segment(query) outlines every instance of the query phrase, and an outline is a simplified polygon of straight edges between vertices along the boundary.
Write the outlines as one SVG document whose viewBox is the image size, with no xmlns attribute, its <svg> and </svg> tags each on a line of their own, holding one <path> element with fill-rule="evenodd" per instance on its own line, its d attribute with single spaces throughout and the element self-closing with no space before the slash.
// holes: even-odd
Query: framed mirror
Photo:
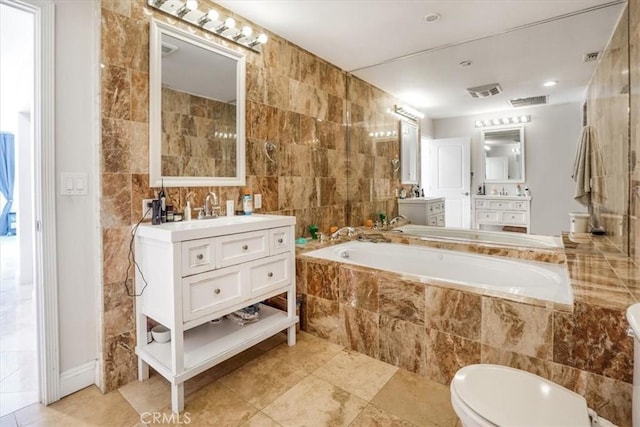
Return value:
<svg viewBox="0 0 640 427">
<path fill-rule="evenodd" d="M 419 178 L 418 174 L 419 168 L 419 137 L 418 126 L 416 123 L 402 120 L 400 122 L 400 147 L 401 159 L 400 178 L 401 184 L 418 184 Z"/>
<path fill-rule="evenodd" d="M 168 24 L 152 20 L 150 35 L 150 123 L 149 162 L 150 185 L 154 187 L 199 186 L 245 186 L 245 55 L 216 44 L 209 40 L 175 28 Z"/>
<path fill-rule="evenodd" d="M 524 183 L 525 179 L 525 160 L 524 127 L 494 129 L 490 130 L 482 130 L 481 137 L 483 152 L 483 162 L 484 178 L 485 182 L 504 183 Z"/>
</svg>

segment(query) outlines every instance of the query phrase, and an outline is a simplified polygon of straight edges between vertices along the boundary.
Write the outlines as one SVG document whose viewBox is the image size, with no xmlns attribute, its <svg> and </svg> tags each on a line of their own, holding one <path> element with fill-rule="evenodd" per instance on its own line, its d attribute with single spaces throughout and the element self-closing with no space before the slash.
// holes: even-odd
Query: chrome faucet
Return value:
<svg viewBox="0 0 640 427">
<path fill-rule="evenodd" d="M 217 212 L 219 208 L 218 198 L 215 192 L 209 192 L 205 199 L 204 216 L 205 218 L 218 217 Z M 210 199 L 213 203 L 211 205 Z"/>
<path fill-rule="evenodd" d="M 406 220 L 408 218 L 404 215 L 401 214 L 391 219 L 388 223 L 390 225 L 394 225 L 399 221 L 402 219 Z"/>
<path fill-rule="evenodd" d="M 351 236 L 356 231 L 355 228 L 348 226 L 339 229 L 330 235 L 331 239 L 335 239 L 341 237 L 339 236 L 343 236 L 346 231 L 347 236 Z"/>
</svg>

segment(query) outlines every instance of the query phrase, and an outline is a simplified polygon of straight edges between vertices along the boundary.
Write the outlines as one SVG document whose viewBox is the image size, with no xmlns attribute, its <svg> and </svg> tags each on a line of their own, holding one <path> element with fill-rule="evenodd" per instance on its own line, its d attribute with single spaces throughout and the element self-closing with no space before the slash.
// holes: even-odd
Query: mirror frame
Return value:
<svg viewBox="0 0 640 427">
<path fill-rule="evenodd" d="M 217 44 L 212 41 L 190 33 L 163 22 L 153 19 L 150 24 L 149 103 L 149 186 L 154 187 L 187 187 L 210 186 L 242 186 L 246 185 L 245 164 L 245 92 L 246 60 L 245 55 Z M 162 86 L 162 59 L 161 50 L 163 33 L 215 53 L 228 57 L 236 62 L 236 175 L 232 177 L 182 176 L 162 176 L 161 167 L 162 125 L 162 102 L 161 98 Z"/>
<path fill-rule="evenodd" d="M 526 158 L 524 126 L 518 126 L 516 127 L 509 127 L 490 129 L 482 129 L 481 132 L 481 144 L 480 144 L 482 152 L 482 170 L 484 182 L 491 183 L 508 183 L 517 184 L 526 182 L 525 170 Z M 520 141 L 522 156 L 521 173 L 521 179 L 491 180 L 487 179 L 487 171 L 486 164 L 487 154 L 484 148 L 485 142 L 485 133 L 504 131 L 509 131 L 511 130 L 519 130 L 520 136 Z"/>
<path fill-rule="evenodd" d="M 400 120 L 400 159 L 401 163 L 400 174 L 400 184 L 419 184 L 420 177 L 419 158 L 419 150 L 420 140 L 419 127 L 416 122 L 404 120 Z M 415 129 L 415 147 L 411 146 L 409 143 L 414 141 L 407 141 L 405 137 L 405 129 Z M 412 171 L 414 172 L 415 176 L 411 176 Z"/>
</svg>

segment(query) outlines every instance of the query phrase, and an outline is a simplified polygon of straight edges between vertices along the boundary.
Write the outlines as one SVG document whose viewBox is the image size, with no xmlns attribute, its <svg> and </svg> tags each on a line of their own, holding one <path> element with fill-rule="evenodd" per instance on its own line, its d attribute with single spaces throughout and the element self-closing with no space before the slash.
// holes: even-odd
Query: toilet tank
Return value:
<svg viewBox="0 0 640 427">
<path fill-rule="evenodd" d="M 633 386 L 632 409 L 632 423 L 634 427 L 640 426 L 640 302 L 631 306 L 627 309 L 626 316 L 630 326 L 628 333 L 634 337 L 634 363 Z"/>
</svg>

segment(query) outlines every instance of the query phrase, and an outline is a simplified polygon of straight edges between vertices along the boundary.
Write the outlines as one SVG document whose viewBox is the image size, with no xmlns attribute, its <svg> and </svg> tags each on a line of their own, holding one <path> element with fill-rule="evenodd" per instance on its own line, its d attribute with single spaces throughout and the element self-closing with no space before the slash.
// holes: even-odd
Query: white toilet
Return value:
<svg viewBox="0 0 640 427">
<path fill-rule="evenodd" d="M 457 372 L 450 385 L 452 406 L 465 427 L 514 426 L 574 427 L 613 426 L 610 422 L 596 415 L 594 411 L 588 408 L 584 397 L 541 377 L 524 371 L 503 366 L 487 364 L 478 364 L 464 367 Z M 640 426 L 640 338 L 640 303 L 627 308 L 627 317 L 634 335 L 634 378 L 632 410 L 633 410 L 633 426 Z"/>
</svg>

